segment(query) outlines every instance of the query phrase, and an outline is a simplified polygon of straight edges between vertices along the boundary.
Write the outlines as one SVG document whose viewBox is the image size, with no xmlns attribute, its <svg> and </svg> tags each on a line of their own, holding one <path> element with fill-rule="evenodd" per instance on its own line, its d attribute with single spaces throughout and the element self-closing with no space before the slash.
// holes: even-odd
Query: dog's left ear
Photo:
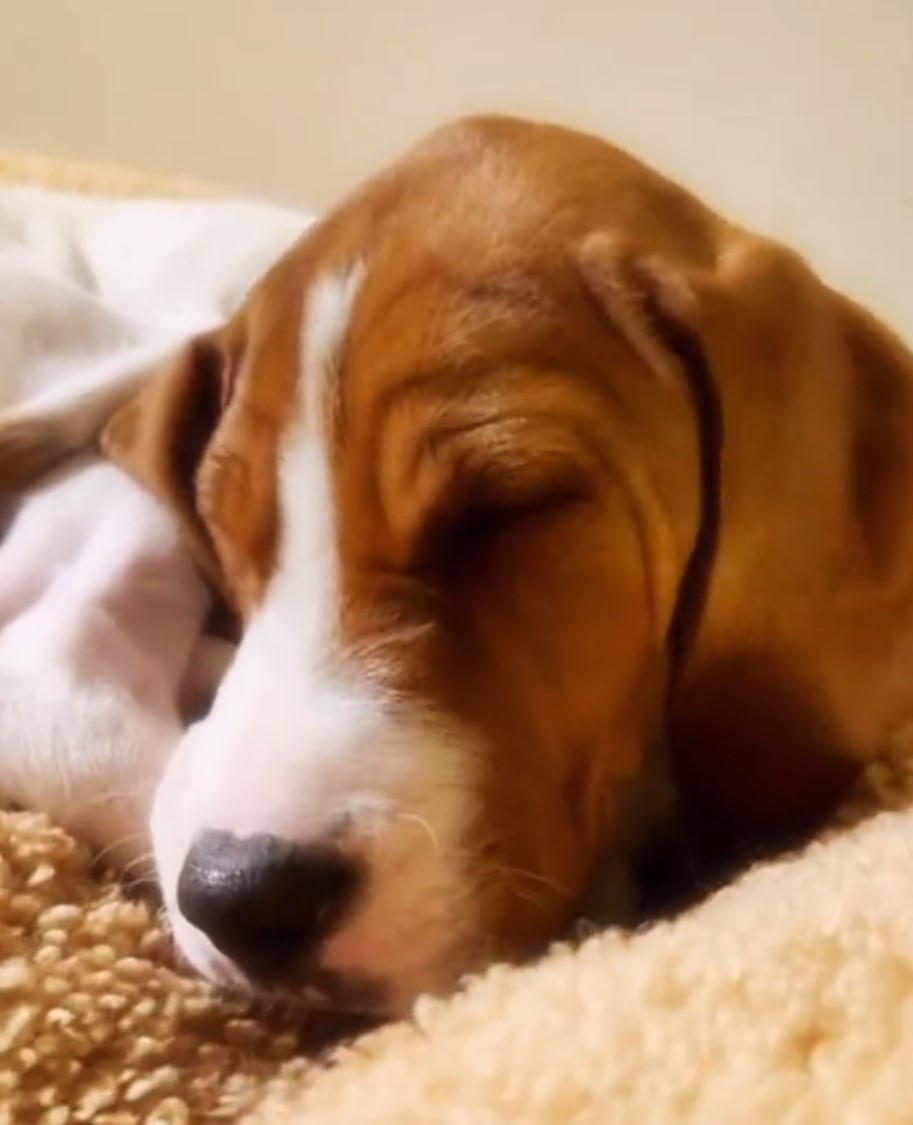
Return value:
<svg viewBox="0 0 913 1125">
<path fill-rule="evenodd" d="M 695 408 L 690 423 L 702 431 L 700 469 L 704 474 L 700 531 L 677 591 L 689 604 L 670 622 L 669 649 L 679 646 L 666 697 L 665 720 L 673 771 L 691 826 L 715 859 L 749 841 L 754 845 L 791 841 L 829 814 L 881 742 L 887 717 L 897 710 L 895 657 L 910 610 L 903 594 L 913 570 L 913 446 L 913 357 L 876 322 L 826 287 L 797 255 L 778 245 L 735 230 L 724 230 L 715 251 L 690 263 L 640 252 L 600 233 L 591 235 L 578 249 L 579 275 L 612 326 L 659 379 L 642 383 L 641 408 L 654 417 L 671 409 L 660 382 L 688 378 Z M 664 450 L 650 449 L 648 473 L 663 471 Z"/>
<path fill-rule="evenodd" d="M 655 423 L 638 447 L 651 463 L 642 470 L 655 486 L 664 477 L 663 499 L 653 503 L 654 513 L 664 506 L 668 526 L 686 523 L 686 509 L 694 511 L 699 526 L 691 560 L 674 580 L 679 590 L 659 595 L 672 676 L 684 658 L 703 598 L 703 586 L 709 579 L 718 520 L 720 443 L 722 439 L 719 397 L 704 354 L 703 334 L 719 303 L 717 281 L 710 272 L 647 253 L 613 235 L 600 231 L 590 234 L 578 248 L 577 263 L 583 283 L 613 331 L 619 334 L 657 379 L 639 381 L 640 415 L 651 417 Z M 676 419 L 677 455 L 659 448 L 669 438 L 671 417 Z M 687 460 L 682 460 L 682 448 L 693 449 Z"/>
<path fill-rule="evenodd" d="M 689 271 L 644 253 L 608 233 L 597 231 L 585 237 L 577 252 L 577 264 L 586 287 L 600 304 L 614 326 L 654 372 L 667 378 L 679 378 L 683 375 L 681 350 L 698 332 L 698 320 L 702 301 L 706 299 L 708 287 L 706 278 L 694 270 Z"/>
</svg>

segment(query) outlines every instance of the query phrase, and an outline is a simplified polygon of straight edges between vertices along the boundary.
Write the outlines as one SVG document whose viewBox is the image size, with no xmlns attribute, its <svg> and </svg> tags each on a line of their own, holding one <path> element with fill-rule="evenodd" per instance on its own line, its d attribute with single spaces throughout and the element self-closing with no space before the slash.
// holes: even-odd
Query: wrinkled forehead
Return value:
<svg viewBox="0 0 913 1125">
<path fill-rule="evenodd" d="M 618 233 L 650 252 L 668 251 L 674 257 L 698 252 L 706 241 L 707 213 L 686 193 L 620 152 L 594 139 L 559 131 L 494 123 L 462 124 L 440 131 L 366 185 L 314 226 L 256 288 L 242 314 L 256 371 L 248 389 L 249 397 L 268 400 L 287 414 L 299 408 L 299 398 L 318 400 L 315 374 L 342 348 L 361 366 L 388 371 L 391 378 L 408 377 L 409 365 L 432 363 L 465 347 L 490 353 L 556 330 L 580 305 L 580 282 L 572 263 L 572 249 L 592 229 Z"/>
<path fill-rule="evenodd" d="M 424 165 L 409 164 L 377 182 L 311 229 L 257 286 L 226 334 L 235 362 L 235 390 L 219 436 L 247 485 L 247 499 L 237 494 L 222 506 L 224 555 L 232 551 L 255 577 L 243 602 L 254 605 L 281 564 L 300 528 L 315 526 L 313 511 L 324 511 L 327 539 L 351 519 L 335 485 L 353 462 L 369 463 L 373 433 L 405 386 L 431 388 L 438 405 L 447 406 L 494 372 L 526 365 L 557 369 L 576 358 L 593 367 L 603 338 L 591 323 L 595 313 L 582 297 L 569 246 L 600 217 L 563 182 L 538 185 L 521 157 L 494 160 L 473 151 L 460 154 L 458 167 L 437 158 Z"/>
<path fill-rule="evenodd" d="M 586 337 L 575 322 L 569 279 L 557 275 L 543 254 L 538 268 L 530 268 L 525 255 L 494 244 L 483 254 L 465 255 L 457 243 L 387 232 L 385 238 L 338 246 L 304 243 L 266 277 L 228 331 L 228 349 L 237 353 L 235 390 L 218 437 L 245 479 L 246 494 L 223 502 L 223 566 L 233 587 L 229 554 L 236 555 L 235 571 L 246 570 L 244 608 L 254 607 L 281 566 L 292 567 L 292 556 L 307 554 L 294 537 L 314 533 L 316 512 L 322 513 L 324 542 L 338 544 L 341 532 L 352 546 L 355 523 L 362 540 L 384 527 L 378 499 L 373 505 L 371 478 L 379 471 L 380 439 L 396 428 L 398 450 L 415 441 L 421 426 L 475 394 L 493 394 L 491 374 L 534 362 L 557 368 Z"/>
<path fill-rule="evenodd" d="M 434 239 L 404 234 L 391 222 L 365 239 L 321 237 L 319 229 L 292 251 L 257 286 L 228 330 L 229 348 L 240 354 L 235 392 L 244 410 L 271 420 L 281 445 L 293 419 L 317 421 L 318 409 L 330 409 L 344 397 L 344 390 L 363 391 L 366 380 L 376 385 L 407 379 L 416 371 L 468 354 L 470 339 L 476 352 L 497 348 L 497 338 L 531 328 L 531 313 L 543 313 L 549 289 L 527 268 L 519 254 L 508 255 L 503 247 L 489 246 L 483 262 L 480 254 L 466 255 L 439 231 Z"/>
<path fill-rule="evenodd" d="M 443 338 L 457 339 L 457 322 L 445 275 L 400 256 L 393 269 L 367 246 L 348 253 L 319 253 L 305 243 L 275 267 L 259 285 L 224 333 L 224 347 L 233 375 L 231 395 L 202 474 L 206 502 L 203 510 L 231 593 L 245 617 L 256 610 L 276 582 L 313 572 L 316 556 L 339 583 L 341 559 L 328 557 L 353 522 L 340 486 L 352 464 L 370 468 L 371 430 L 385 394 L 432 363 Z M 365 506 L 357 495 L 359 516 Z"/>
<path fill-rule="evenodd" d="M 256 287 L 240 316 L 251 366 L 247 401 L 264 399 L 287 416 L 319 400 L 346 353 L 359 371 L 370 366 L 372 380 L 408 378 L 410 368 L 448 359 L 474 336 L 476 350 L 497 350 L 499 333 L 528 332 L 562 283 L 555 270 L 562 229 L 575 222 L 576 209 L 560 202 L 566 186 L 546 182 L 528 166 L 532 155 L 522 144 L 501 152 L 458 130 L 405 159 L 362 188 L 312 228 Z"/>
</svg>

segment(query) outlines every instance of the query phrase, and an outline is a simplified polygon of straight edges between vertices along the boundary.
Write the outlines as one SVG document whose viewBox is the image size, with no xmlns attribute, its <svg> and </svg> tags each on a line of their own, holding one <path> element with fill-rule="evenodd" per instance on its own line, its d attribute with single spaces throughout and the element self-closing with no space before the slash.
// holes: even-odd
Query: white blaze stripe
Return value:
<svg viewBox="0 0 913 1125">
<path fill-rule="evenodd" d="M 360 262 L 342 277 L 332 275 L 319 279 L 306 295 L 300 333 L 300 363 L 302 404 L 305 416 L 313 428 L 322 430 L 322 408 L 328 381 L 333 376 L 347 332 L 352 309 L 364 276 L 364 267 Z"/>
<path fill-rule="evenodd" d="M 297 619 L 295 631 L 300 653 L 313 669 L 332 642 L 338 587 L 330 456 L 325 425 L 327 393 L 335 393 L 333 382 L 336 366 L 363 271 L 359 265 L 344 277 L 331 276 L 318 280 L 306 296 L 300 339 L 299 403 L 297 411 L 284 435 L 279 469 L 280 531 L 279 564 L 262 610 L 293 613 Z"/>
<path fill-rule="evenodd" d="M 201 754 L 199 785 L 209 794 L 210 820 L 237 832 L 254 831 L 265 822 L 277 831 L 306 837 L 318 829 L 320 820 L 356 793 L 357 757 L 376 743 L 370 734 L 379 719 L 383 704 L 363 680 L 341 679 L 329 662 L 334 652 L 338 622 L 339 582 L 330 456 L 323 420 L 329 380 L 343 342 L 361 270 L 344 277 L 320 279 L 310 290 L 303 311 L 298 404 L 281 442 L 279 470 L 279 558 L 260 607 L 250 619 L 241 645 L 218 694 L 206 727 L 224 740 L 224 756 L 235 758 L 231 766 L 214 771 Z M 259 746 L 266 755 L 257 771 L 248 772 L 251 746 Z M 245 784 L 238 786 L 238 770 L 245 774 Z"/>
</svg>

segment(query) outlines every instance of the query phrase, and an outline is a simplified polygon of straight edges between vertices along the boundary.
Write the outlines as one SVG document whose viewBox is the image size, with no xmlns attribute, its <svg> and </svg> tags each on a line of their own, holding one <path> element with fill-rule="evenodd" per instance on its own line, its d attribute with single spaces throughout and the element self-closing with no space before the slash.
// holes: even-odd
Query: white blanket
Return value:
<svg viewBox="0 0 913 1125">
<path fill-rule="evenodd" d="M 0 550 L 0 797 L 47 812 L 107 851 L 118 864 L 141 862 L 149 855 L 146 827 L 150 794 L 180 733 L 182 690 L 206 659 L 197 655 L 209 599 L 170 513 L 112 466 L 88 462 L 52 479 L 6 518 Z M 244 202 L 121 201 L 78 197 L 25 188 L 0 191 L 0 409 L 38 402 L 64 411 L 82 392 L 140 377 L 171 357 L 193 334 L 218 326 L 237 307 L 253 281 L 307 228 L 309 217 L 281 209 Z"/>
<path fill-rule="evenodd" d="M 221 323 L 239 304 L 250 285 L 307 227 L 313 218 L 277 207 L 238 201 L 155 201 L 90 198 L 27 188 L 0 189 L 0 405 L 6 406 L 38 393 L 53 393 L 62 386 L 94 385 L 124 371 L 138 370 L 159 362 L 193 334 Z"/>
</svg>

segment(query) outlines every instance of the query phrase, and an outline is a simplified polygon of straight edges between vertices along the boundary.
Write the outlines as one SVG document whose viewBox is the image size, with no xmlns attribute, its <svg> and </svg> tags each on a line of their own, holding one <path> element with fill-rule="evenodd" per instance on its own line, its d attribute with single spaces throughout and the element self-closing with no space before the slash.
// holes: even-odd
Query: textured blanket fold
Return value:
<svg viewBox="0 0 913 1125">
<path fill-rule="evenodd" d="M 807 1123 L 844 1122 L 862 1125 L 913 1122 L 913 811 L 913 773 L 904 747 L 872 769 L 843 824 L 799 854 L 755 869 L 687 915 L 636 935 L 602 934 L 575 950 L 561 946 L 527 969 L 494 968 L 451 1000 L 419 1003 L 414 1019 L 351 1039 L 325 1062 L 313 1055 L 331 1029 L 316 1019 L 303 1025 L 284 1013 L 254 1013 L 220 1000 L 173 964 L 168 939 L 157 927 L 154 910 L 92 870 L 87 851 L 40 815 L 0 811 L 0 1124 L 93 1122 L 102 1125 L 244 1120 L 251 1125 L 370 1125 L 537 1123 Z M 0 155 L 0 178 L 41 181 L 52 186 L 132 194 L 169 192 L 172 185 L 140 176 Z"/>
<path fill-rule="evenodd" d="M 7 186 L 0 190 L 0 397 L 5 405 L 77 385 L 93 386 L 125 372 L 138 372 L 160 363 L 194 334 L 218 326 L 235 310 L 253 281 L 302 233 L 311 217 L 264 204 L 228 199 L 133 199 L 89 197 L 32 186 Z"/>
</svg>

